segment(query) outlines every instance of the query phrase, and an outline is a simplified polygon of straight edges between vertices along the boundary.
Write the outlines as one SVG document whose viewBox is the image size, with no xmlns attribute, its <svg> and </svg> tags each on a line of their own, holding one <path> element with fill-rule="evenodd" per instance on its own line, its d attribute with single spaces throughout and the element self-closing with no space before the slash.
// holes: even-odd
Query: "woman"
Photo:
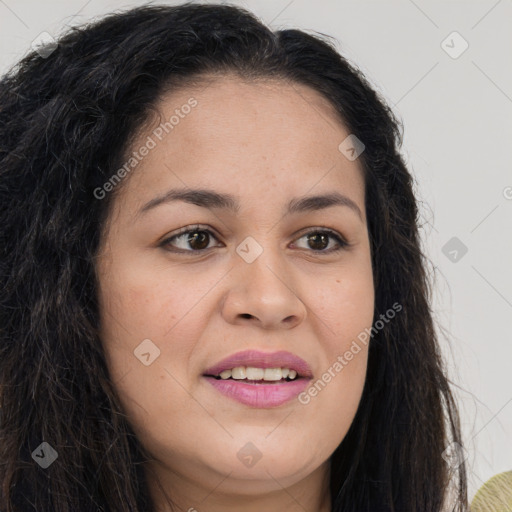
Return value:
<svg viewBox="0 0 512 512">
<path fill-rule="evenodd" d="M 400 131 L 393 114 L 360 74 L 324 40 L 297 30 L 271 31 L 245 10 L 231 6 L 190 4 L 136 8 L 69 32 L 54 45 L 31 53 L 0 82 L 2 219 L 1 442 L 1 509 L 7 511 L 166 511 L 297 510 L 320 511 L 466 511 L 466 482 L 457 412 L 443 368 L 429 303 L 430 289 L 419 237 L 412 179 L 399 153 Z"/>
</svg>

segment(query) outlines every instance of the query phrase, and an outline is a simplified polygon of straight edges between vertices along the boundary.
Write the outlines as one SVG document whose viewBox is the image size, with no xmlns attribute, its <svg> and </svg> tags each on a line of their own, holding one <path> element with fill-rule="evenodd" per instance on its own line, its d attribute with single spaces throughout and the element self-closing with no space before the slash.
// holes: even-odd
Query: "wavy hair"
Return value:
<svg viewBox="0 0 512 512">
<path fill-rule="evenodd" d="M 233 74 L 245 80 L 272 79 L 307 85 L 327 98 L 348 130 L 366 144 L 360 159 L 365 180 L 365 195 L 375 288 L 375 320 L 397 301 L 404 310 L 371 338 L 367 377 L 358 411 L 347 435 L 332 455 L 330 488 L 333 512 L 439 512 L 446 506 L 448 493 L 456 497 L 449 510 L 467 510 L 465 465 L 450 464 L 444 449 L 451 443 L 462 446 L 457 409 L 445 372 L 430 305 L 432 287 L 419 237 L 419 214 L 411 176 L 399 152 L 402 141 L 401 126 L 391 110 L 358 69 L 339 54 L 329 37 L 293 29 L 272 31 L 243 7 L 187 3 L 175 6 L 144 6 L 113 14 L 80 27 L 68 29 L 53 52 L 32 51 L 0 79 L 0 508 L 3 512 L 152 511 L 153 507 L 143 467 L 149 456 L 134 435 L 108 372 L 100 338 L 95 259 L 117 190 L 100 200 L 93 193 L 121 166 L 128 147 L 163 93 L 201 81 L 206 77 Z M 34 452 L 46 440 L 58 454 L 57 462 L 43 470 L 35 461 Z"/>
</svg>

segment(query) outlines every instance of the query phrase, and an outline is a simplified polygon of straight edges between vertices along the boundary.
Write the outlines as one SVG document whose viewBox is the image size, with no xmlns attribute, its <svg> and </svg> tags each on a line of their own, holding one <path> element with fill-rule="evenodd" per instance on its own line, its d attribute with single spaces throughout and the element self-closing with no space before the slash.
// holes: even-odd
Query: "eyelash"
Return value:
<svg viewBox="0 0 512 512">
<path fill-rule="evenodd" d="M 326 234 L 331 238 L 335 239 L 339 246 L 337 247 L 326 250 L 319 250 L 309 249 L 316 254 L 331 254 L 337 252 L 350 246 L 350 244 L 343 239 L 342 236 L 335 231 L 328 228 L 313 228 L 301 235 L 297 240 L 311 234 Z M 197 225 L 192 227 L 188 226 L 184 228 L 177 233 L 163 240 L 159 245 L 161 247 L 169 246 L 172 241 L 191 233 L 199 232 L 206 233 L 213 238 L 217 239 L 216 235 L 209 229 Z M 173 249 L 165 249 L 171 252 L 183 254 L 186 253 L 202 253 L 207 251 L 212 248 L 208 248 L 204 249 L 195 250 Z"/>
</svg>

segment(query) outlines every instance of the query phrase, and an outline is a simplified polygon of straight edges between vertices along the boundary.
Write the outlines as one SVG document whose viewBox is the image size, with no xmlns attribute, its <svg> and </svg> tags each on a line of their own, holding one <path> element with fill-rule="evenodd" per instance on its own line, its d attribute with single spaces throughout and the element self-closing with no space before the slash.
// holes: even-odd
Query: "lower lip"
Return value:
<svg viewBox="0 0 512 512">
<path fill-rule="evenodd" d="M 303 391 L 309 383 L 309 379 L 303 378 L 299 378 L 293 381 L 283 381 L 279 384 L 257 383 L 252 384 L 245 381 L 229 379 L 224 379 L 218 380 L 213 377 L 205 377 L 208 382 L 218 391 L 224 395 L 246 405 L 257 408 L 266 408 L 277 407 L 293 399 Z"/>
</svg>

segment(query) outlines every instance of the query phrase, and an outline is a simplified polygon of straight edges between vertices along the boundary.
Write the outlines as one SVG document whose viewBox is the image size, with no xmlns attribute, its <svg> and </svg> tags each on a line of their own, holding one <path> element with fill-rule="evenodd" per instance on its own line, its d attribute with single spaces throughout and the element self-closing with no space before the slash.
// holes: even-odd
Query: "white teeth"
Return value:
<svg viewBox="0 0 512 512">
<path fill-rule="evenodd" d="M 280 368 L 267 368 L 264 370 L 264 374 L 263 379 L 267 381 L 274 381 L 281 380 L 282 374 L 282 372 Z"/>
<path fill-rule="evenodd" d="M 240 366 L 232 369 L 223 370 L 219 375 L 224 380 L 231 378 L 237 380 L 254 380 L 277 381 L 288 378 L 292 380 L 297 377 L 297 373 L 295 370 L 286 368 L 268 368 L 264 369 L 260 368 Z"/>
<path fill-rule="evenodd" d="M 246 377 L 246 368 L 242 366 L 243 367 L 236 367 L 231 370 L 231 377 L 238 380 L 247 378 Z"/>
<path fill-rule="evenodd" d="M 247 367 L 246 370 L 246 375 L 248 380 L 262 380 L 264 376 L 264 369 L 260 368 L 251 367 Z"/>
</svg>

